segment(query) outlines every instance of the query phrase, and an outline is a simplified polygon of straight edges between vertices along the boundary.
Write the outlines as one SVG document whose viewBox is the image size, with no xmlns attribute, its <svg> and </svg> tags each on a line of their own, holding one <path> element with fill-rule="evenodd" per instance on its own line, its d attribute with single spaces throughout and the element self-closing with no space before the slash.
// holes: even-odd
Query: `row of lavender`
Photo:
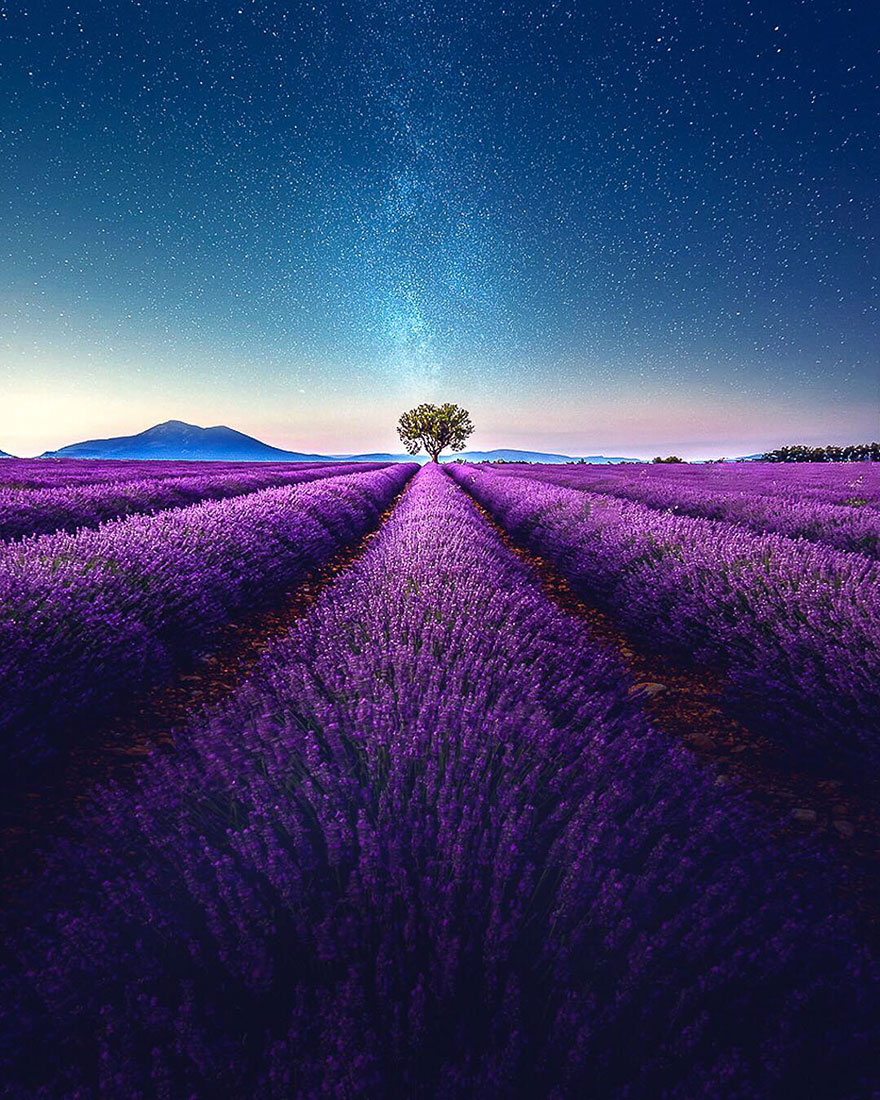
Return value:
<svg viewBox="0 0 880 1100">
<path fill-rule="evenodd" d="M 407 464 L 279 488 L 147 516 L 135 516 L 74 534 L 61 533 L 7 545 L 0 554 L 0 734 L 4 757 L 20 770 L 40 762 L 44 754 L 125 694 L 163 680 L 174 666 L 207 641 L 213 631 L 243 610 L 267 602 L 327 561 L 338 549 L 370 528 L 416 468 Z"/>
<path fill-rule="evenodd" d="M 267 656 L 255 681 L 187 736 L 180 751 L 146 763 L 136 791 L 107 791 L 75 841 L 54 853 L 16 932 L 8 989 L 15 1025 L 8 1044 L 10 1096 L 714 1096 L 869 1095 L 876 1080 L 876 973 L 834 905 L 826 871 L 817 859 L 787 849 L 684 750 L 652 731 L 615 660 L 593 646 L 577 621 L 560 612 L 443 471 L 421 470 L 368 551 Z"/>
<path fill-rule="evenodd" d="M 705 487 L 720 491 L 741 491 L 764 495 L 796 495 L 800 498 L 844 505 L 851 501 L 864 501 L 866 506 L 880 509 L 880 465 L 874 463 L 840 464 L 807 463 L 782 464 L 750 463 L 660 465 L 627 463 L 598 466 L 571 464 L 554 468 L 560 472 L 573 472 L 596 479 L 596 489 L 621 481 L 671 482 L 690 487 Z M 0 461 L 0 488 L 52 488 L 109 481 L 137 480 L 152 477 L 179 477 L 220 472 L 253 470 L 254 462 L 224 462 L 86 459 L 8 459 Z M 274 471 L 289 469 L 291 463 L 259 463 L 259 468 Z M 517 469 L 539 469 L 532 465 Z"/>
<path fill-rule="evenodd" d="M 802 467 L 797 465 L 785 478 L 771 478 L 759 469 L 745 468 L 749 476 L 719 477 L 713 466 L 694 467 L 696 472 L 685 476 L 671 472 L 655 476 L 646 472 L 657 467 L 633 468 L 615 467 L 613 473 L 582 467 L 519 466 L 501 467 L 498 472 L 631 500 L 653 509 L 735 524 L 758 533 L 774 533 L 821 543 L 843 550 L 880 558 L 880 465 L 868 464 L 863 472 L 849 479 L 845 490 L 842 483 L 807 489 L 819 476 L 808 467 L 801 481 L 795 476 Z M 843 503 L 836 503 L 844 491 L 848 495 Z"/>
<path fill-rule="evenodd" d="M 289 485 L 355 471 L 366 471 L 381 468 L 382 463 L 353 466 L 349 464 L 285 464 L 266 468 L 252 464 L 243 469 L 238 466 L 209 470 L 200 470 L 183 477 L 160 475 L 117 481 L 100 481 L 93 483 L 78 483 L 51 489 L 0 489 L 0 542 L 26 536 L 96 526 L 111 519 L 134 514 L 150 514 L 170 508 L 185 507 L 203 500 L 218 499 L 242 495 L 275 485 Z"/>
<path fill-rule="evenodd" d="M 655 464 L 638 464 L 626 463 L 591 466 L 583 464 L 568 464 L 554 468 L 559 471 L 573 472 L 592 478 L 597 489 L 618 483 L 628 483 L 634 480 L 646 484 L 675 484 L 684 487 L 721 492 L 736 492 L 772 496 L 790 496 L 832 504 L 880 508 L 880 463 L 796 463 L 786 464 L 755 462 L 728 464 L 709 463 Z M 520 469 L 538 469 L 527 465 Z"/>
<path fill-rule="evenodd" d="M 455 466 L 449 470 L 512 536 L 558 567 L 582 596 L 610 610 L 632 636 L 679 659 L 721 666 L 729 671 L 734 704 L 770 736 L 801 749 L 819 748 L 826 760 L 869 762 L 873 779 L 880 759 L 880 565 L 864 556 L 771 535 L 757 535 L 733 526 L 657 512 L 635 503 L 473 467 Z"/>
<path fill-rule="evenodd" d="M 0 489 L 50 489 L 152 478 L 179 477 L 251 471 L 256 467 L 264 471 L 281 472 L 291 470 L 291 462 L 268 463 L 182 460 L 51 459 L 27 459 L 10 458 L 0 460 Z M 338 464 L 314 462 L 309 466 L 332 465 Z"/>
</svg>

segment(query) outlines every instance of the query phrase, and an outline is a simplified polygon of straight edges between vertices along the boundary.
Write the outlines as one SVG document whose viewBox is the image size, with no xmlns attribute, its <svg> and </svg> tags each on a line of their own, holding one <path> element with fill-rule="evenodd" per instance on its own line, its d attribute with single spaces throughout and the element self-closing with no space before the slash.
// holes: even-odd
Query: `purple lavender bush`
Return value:
<svg viewBox="0 0 880 1100">
<path fill-rule="evenodd" d="M 32 490 L 65 488 L 140 480 L 188 477 L 228 476 L 233 473 L 252 473 L 256 470 L 266 473 L 290 473 L 292 468 L 296 469 L 338 466 L 338 462 L 310 462 L 306 463 L 235 461 L 96 459 L 30 459 L 8 458 L 0 461 L 0 488 L 7 490 Z"/>
<path fill-rule="evenodd" d="M 53 489 L 83 485 L 182 476 L 239 471 L 253 468 L 253 463 L 231 462 L 206 462 L 187 460 L 50 459 L 46 458 L 30 459 L 9 458 L 0 461 L 0 485 L 5 489 Z M 274 469 L 289 468 L 289 463 L 260 464 L 261 469 Z"/>
<path fill-rule="evenodd" d="M 842 463 L 769 463 L 763 462 L 674 464 L 630 463 L 595 465 L 574 463 L 552 466 L 537 464 L 502 464 L 497 471 L 542 477 L 546 474 L 573 477 L 592 491 L 603 492 L 623 485 L 668 486 L 719 494 L 738 493 L 768 497 L 779 497 L 854 507 L 880 508 L 880 462 Z"/>
<path fill-rule="evenodd" d="M 76 735 L 76 729 L 126 694 L 162 681 L 173 667 L 205 644 L 220 626 L 249 607 L 260 605 L 299 582 L 345 545 L 368 531 L 416 468 L 408 464 L 258 492 L 148 516 L 135 516 L 74 534 L 55 534 L 8 545 L 0 553 L 0 735 L 4 756 L 17 772 L 39 763 L 47 751 Z"/>
<path fill-rule="evenodd" d="M 101 482 L 38 490 L 16 490 L 0 488 L 0 541 L 96 526 L 103 522 L 133 514 L 152 514 L 166 509 L 184 507 L 206 500 L 214 500 L 243 495 L 273 486 L 291 485 L 326 477 L 381 468 L 382 464 L 364 464 L 354 468 L 349 464 L 311 466 L 299 465 L 265 470 L 261 467 L 224 472 L 199 473 L 183 477 L 148 477 L 118 482 Z"/>
<path fill-rule="evenodd" d="M 451 468 L 453 476 L 518 540 L 553 563 L 581 595 L 610 610 L 634 639 L 683 660 L 725 667 L 733 684 L 733 702 L 772 738 L 799 749 L 817 749 L 827 762 L 867 764 L 870 780 L 875 780 L 880 750 L 880 567 L 865 557 L 772 535 L 758 536 L 732 526 L 660 513 L 630 502 L 464 466 Z"/>
<path fill-rule="evenodd" d="M 632 500 L 653 509 L 734 524 L 761 534 L 773 533 L 825 544 L 843 550 L 880 558 L 880 510 L 859 493 L 880 493 L 880 471 L 872 478 L 863 473 L 850 478 L 848 502 L 835 503 L 827 499 L 803 498 L 804 484 L 817 479 L 808 467 L 801 483 L 793 476 L 775 480 L 776 492 L 767 492 L 767 479 L 757 470 L 746 470 L 754 479 L 751 485 L 743 474 L 729 488 L 733 479 L 717 475 L 717 466 L 695 466 L 696 473 L 684 478 L 670 472 L 664 477 L 645 473 L 658 467 L 615 467 L 616 473 L 597 473 L 588 467 L 500 467 L 497 472 Z M 828 491 L 840 495 L 840 486 Z"/>
<path fill-rule="evenodd" d="M 135 790 L 107 789 L 70 842 L 55 849 L 13 923 L 7 983 L 13 1021 L 6 1047 L 10 1096 L 112 1096 L 763 1097 L 868 1095 L 876 1083 L 876 970 L 856 942 L 819 859 L 790 849 L 688 753 L 649 726 L 616 660 L 593 645 L 577 620 L 560 611 L 441 469 L 424 468 L 368 550 L 266 657 L 254 681 L 182 739 L 183 748 L 145 763 Z"/>
</svg>

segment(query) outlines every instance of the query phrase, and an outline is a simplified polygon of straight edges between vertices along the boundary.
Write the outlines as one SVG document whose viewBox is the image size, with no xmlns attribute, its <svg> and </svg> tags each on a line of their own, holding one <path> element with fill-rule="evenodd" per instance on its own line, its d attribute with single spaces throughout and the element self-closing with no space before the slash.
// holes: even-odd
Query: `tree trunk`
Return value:
<svg viewBox="0 0 880 1100">
<path fill-rule="evenodd" d="M 439 452 L 437 453 L 432 453 L 431 456 L 431 462 L 436 463 L 440 462 L 439 461 L 438 456 Z"/>
</svg>

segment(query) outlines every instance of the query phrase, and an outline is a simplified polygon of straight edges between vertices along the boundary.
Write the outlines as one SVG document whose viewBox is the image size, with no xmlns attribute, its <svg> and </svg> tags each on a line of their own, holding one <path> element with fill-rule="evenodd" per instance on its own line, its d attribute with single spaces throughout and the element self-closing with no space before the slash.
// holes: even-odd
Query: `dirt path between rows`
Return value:
<svg viewBox="0 0 880 1100">
<path fill-rule="evenodd" d="M 142 696 L 133 698 L 128 706 L 78 738 L 52 768 L 42 773 L 26 788 L 5 793 L 0 803 L 0 846 L 2 853 L 0 896 L 13 891 L 36 870 L 39 849 L 52 838 L 65 835 L 66 825 L 90 800 L 92 790 L 106 781 L 132 782 L 139 764 L 159 748 L 173 749 L 175 740 L 202 711 L 232 695 L 245 682 L 268 647 L 286 634 L 297 619 L 304 615 L 330 583 L 362 556 L 400 499 L 399 494 L 380 517 L 377 525 L 358 542 L 343 549 L 322 568 L 278 598 L 270 608 L 254 612 L 224 626 L 209 649 L 178 671 L 173 681 Z"/>
<path fill-rule="evenodd" d="M 516 544 L 483 507 L 471 498 L 473 504 L 499 535 L 506 546 L 537 575 L 544 590 L 557 606 L 581 619 L 596 642 L 617 653 L 630 674 L 655 727 L 678 740 L 715 769 L 720 793 L 728 785 L 741 791 L 765 810 L 770 829 L 777 820 L 790 835 L 808 838 L 827 853 L 831 861 L 843 870 L 844 904 L 854 912 L 872 949 L 880 957 L 880 803 L 843 772 L 807 770 L 795 757 L 724 712 L 721 704 L 725 683 L 723 672 L 709 669 L 684 669 L 659 655 L 645 651 L 620 630 L 610 615 L 581 599 L 551 563 Z"/>
</svg>

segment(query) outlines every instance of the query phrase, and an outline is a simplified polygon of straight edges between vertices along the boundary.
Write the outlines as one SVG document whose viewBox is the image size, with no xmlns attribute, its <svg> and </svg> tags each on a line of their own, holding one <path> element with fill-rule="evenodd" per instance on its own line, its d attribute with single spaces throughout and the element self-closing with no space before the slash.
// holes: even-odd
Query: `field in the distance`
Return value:
<svg viewBox="0 0 880 1100">
<path fill-rule="evenodd" d="M 880 911 L 880 469 L 874 464 L 653 466 L 315 465 L 6 460 L 0 463 L 0 725 L 4 763 L 5 1082 L 9 1096 L 865 1097 L 880 1087 L 877 934 Z"/>
</svg>

